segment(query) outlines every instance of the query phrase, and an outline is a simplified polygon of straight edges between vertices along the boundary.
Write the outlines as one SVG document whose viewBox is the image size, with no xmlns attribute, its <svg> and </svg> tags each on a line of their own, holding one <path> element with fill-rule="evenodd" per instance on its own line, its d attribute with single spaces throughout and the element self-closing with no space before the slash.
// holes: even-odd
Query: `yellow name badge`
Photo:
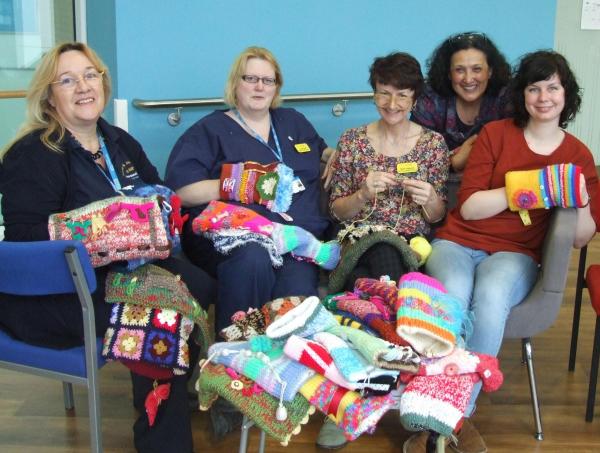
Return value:
<svg viewBox="0 0 600 453">
<path fill-rule="evenodd" d="M 298 143 L 294 145 L 294 146 L 297 152 L 301 153 L 305 153 L 310 151 L 310 147 L 305 143 Z"/>
<path fill-rule="evenodd" d="M 412 173 L 416 173 L 418 170 L 418 164 L 415 162 L 407 162 L 403 163 L 398 163 L 397 166 L 397 173 L 402 174 Z"/>
</svg>

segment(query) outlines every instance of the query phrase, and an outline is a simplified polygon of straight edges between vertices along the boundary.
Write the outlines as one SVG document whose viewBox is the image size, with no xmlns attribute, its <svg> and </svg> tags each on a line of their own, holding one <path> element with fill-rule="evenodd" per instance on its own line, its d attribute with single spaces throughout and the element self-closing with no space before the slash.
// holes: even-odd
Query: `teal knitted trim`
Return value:
<svg viewBox="0 0 600 453">
<path fill-rule="evenodd" d="M 336 268 L 329 274 L 328 293 L 338 292 L 342 290 L 347 278 L 356 265 L 361 256 L 372 246 L 378 243 L 387 243 L 395 247 L 399 252 L 403 260 L 403 264 L 407 267 L 407 272 L 417 270 L 419 266 L 417 257 L 408 244 L 402 237 L 390 231 L 377 231 L 363 237 L 353 244 L 344 243 L 342 247 L 342 256 Z M 389 276 L 393 279 L 399 276 Z"/>
</svg>

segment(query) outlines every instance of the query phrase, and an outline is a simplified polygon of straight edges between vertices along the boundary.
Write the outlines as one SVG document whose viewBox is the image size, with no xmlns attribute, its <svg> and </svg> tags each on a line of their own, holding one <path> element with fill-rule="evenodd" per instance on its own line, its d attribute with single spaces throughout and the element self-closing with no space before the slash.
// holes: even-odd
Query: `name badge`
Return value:
<svg viewBox="0 0 600 453">
<path fill-rule="evenodd" d="M 398 174 L 416 173 L 418 170 L 418 164 L 415 162 L 407 162 L 403 163 L 398 163 L 396 169 Z"/>
<path fill-rule="evenodd" d="M 294 146 L 297 152 L 301 153 L 305 153 L 310 151 L 310 148 L 308 144 L 304 143 L 298 143 L 294 145 Z"/>
<path fill-rule="evenodd" d="M 295 177 L 292 184 L 292 189 L 294 194 L 298 193 L 306 189 L 299 177 Z"/>
</svg>

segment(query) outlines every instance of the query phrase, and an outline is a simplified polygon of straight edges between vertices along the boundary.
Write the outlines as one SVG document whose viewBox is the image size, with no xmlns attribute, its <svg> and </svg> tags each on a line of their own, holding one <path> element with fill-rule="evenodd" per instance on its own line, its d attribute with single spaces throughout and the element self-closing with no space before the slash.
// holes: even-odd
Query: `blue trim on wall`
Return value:
<svg viewBox="0 0 600 453">
<path fill-rule="evenodd" d="M 239 52 L 249 45 L 261 45 L 269 48 L 279 60 L 285 80 L 283 94 L 354 91 L 369 91 L 368 68 L 374 57 L 398 50 L 410 52 L 424 65 L 432 49 L 448 35 L 465 30 L 481 30 L 492 38 L 512 63 L 523 53 L 536 49 L 553 47 L 556 6 L 556 0 L 505 0 L 501 1 L 473 0 L 285 0 L 230 0 L 222 2 L 187 0 L 134 0 L 120 1 L 88 0 L 88 30 L 89 41 L 106 58 L 115 79 L 115 97 L 127 99 L 160 99 L 220 97 L 230 65 Z M 129 131 L 140 141 L 157 167 L 162 171 L 174 142 L 194 122 L 213 109 L 184 109 L 182 123 L 173 129 L 166 122 L 167 110 L 151 111 L 137 109 L 129 104 Z M 372 120 L 378 116 L 370 101 L 352 101 L 346 114 L 339 119 L 331 115 L 332 102 L 294 106 L 304 113 L 330 145 L 334 146 L 343 130 Z M 113 12 L 115 31 L 111 36 L 110 17 Z"/>
</svg>

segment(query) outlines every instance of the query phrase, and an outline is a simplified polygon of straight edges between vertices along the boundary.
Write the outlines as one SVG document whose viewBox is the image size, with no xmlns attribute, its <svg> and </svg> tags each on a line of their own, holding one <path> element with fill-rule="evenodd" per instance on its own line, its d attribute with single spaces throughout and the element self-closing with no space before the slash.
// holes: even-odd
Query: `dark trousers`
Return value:
<svg viewBox="0 0 600 453">
<path fill-rule="evenodd" d="M 407 272 L 402 257 L 397 249 L 391 245 L 384 242 L 372 245 L 359 259 L 356 266 L 349 275 L 345 283 L 344 290 L 353 292 L 355 280 L 359 278 L 372 278 L 379 279 L 382 275 L 387 275 L 393 280 L 397 282 L 402 275 Z"/>
<path fill-rule="evenodd" d="M 34 297 L 5 295 L 0 292 L 0 326 L 15 337 L 25 342 L 46 347 L 61 348 L 74 347 L 83 343 L 83 330 L 81 308 L 76 296 L 72 294 Z M 144 406 L 145 397 L 152 390 L 154 380 L 131 372 L 133 389 L 134 405 L 141 414 L 134 425 L 134 443 L 139 452 L 158 452 L 187 453 L 193 450 L 186 381 L 188 376 L 180 376 L 172 378 L 169 398 L 161 403 L 154 425 L 150 428 Z M 200 302 L 213 300 L 216 292 L 214 280 L 187 261 L 175 258 L 171 258 L 154 263 L 178 275 L 185 281 L 193 296 Z M 108 326 L 112 305 L 105 302 L 105 282 L 108 269 L 99 267 L 96 271 L 97 288 L 93 295 L 96 330 L 98 336 L 102 337 Z M 190 339 L 190 364 L 196 364 L 197 350 Z"/>
<path fill-rule="evenodd" d="M 266 250 L 258 244 L 251 243 L 234 249 L 226 256 L 214 250 L 211 240 L 192 234 L 184 235 L 183 247 L 186 254 L 194 264 L 198 265 L 217 280 L 218 290 L 217 304 L 215 308 L 215 328 L 217 332 L 231 324 L 231 315 L 240 310 L 245 311 L 251 307 L 259 308 L 267 302 L 276 298 L 290 296 L 309 296 L 318 294 L 318 267 L 314 264 L 292 258 L 289 254 L 285 254 L 283 266 L 279 268 L 274 268 Z"/>
</svg>

